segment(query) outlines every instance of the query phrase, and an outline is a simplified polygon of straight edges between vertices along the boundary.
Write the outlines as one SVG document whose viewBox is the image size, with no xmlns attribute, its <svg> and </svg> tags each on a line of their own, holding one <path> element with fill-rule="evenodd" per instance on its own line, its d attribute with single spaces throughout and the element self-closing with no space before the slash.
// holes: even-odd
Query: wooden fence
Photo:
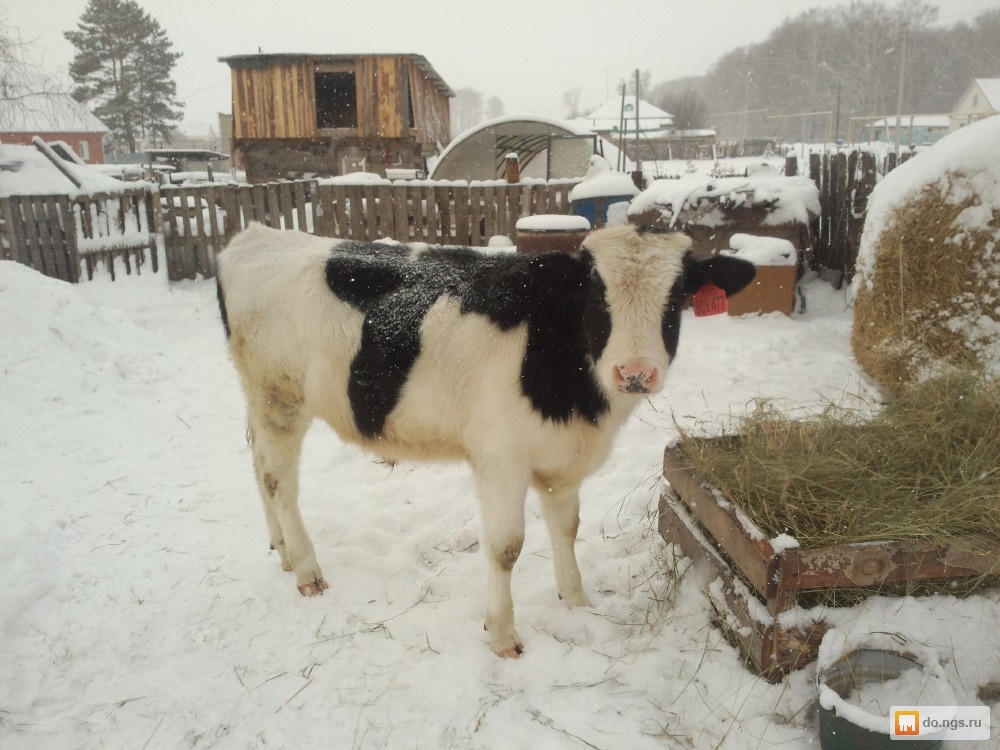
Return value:
<svg viewBox="0 0 1000 750">
<path fill-rule="evenodd" d="M 868 200 L 879 176 L 887 173 L 910 158 L 911 154 L 906 151 L 900 159 L 894 152 L 880 162 L 873 153 L 855 151 L 848 153 L 810 154 L 808 162 L 809 176 L 819 188 L 820 214 L 812 226 L 814 242 L 810 263 L 813 268 L 839 271 L 842 280 L 850 281 L 853 277 L 862 232 L 867 211 Z M 785 175 L 795 175 L 798 169 L 796 157 L 789 157 L 786 161 Z"/>
<path fill-rule="evenodd" d="M 3 258 L 29 265 L 44 274 L 72 282 L 79 282 L 82 269 L 91 279 L 98 266 L 103 264 L 114 280 L 117 263 L 123 265 L 127 273 L 131 273 L 134 266 L 137 273 L 149 261 L 154 272 L 158 269 L 157 244 L 159 213 L 154 210 L 152 195 L 146 188 L 131 188 L 120 192 L 70 195 L 61 194 L 0 197 L 0 250 Z"/>
<path fill-rule="evenodd" d="M 483 246 L 496 234 L 515 238 L 517 219 L 530 214 L 568 214 L 572 182 L 540 183 L 427 183 L 321 184 L 314 180 L 256 185 L 163 186 L 157 189 L 131 188 L 115 194 L 22 196 L 0 197 L 0 249 L 2 257 L 22 262 L 48 275 L 75 282 L 80 279 L 82 265 L 90 279 L 99 263 L 107 265 L 113 279 L 117 262 L 129 273 L 149 262 L 157 271 L 157 249 L 161 244 L 170 280 L 214 276 L 216 255 L 234 235 L 254 220 L 273 227 L 299 230 L 323 236 L 366 241 L 386 238 L 406 242 Z M 870 153 L 810 154 L 808 170 L 820 191 L 821 213 L 813 228 L 815 242 L 810 262 L 814 267 L 839 270 L 848 281 L 852 276 L 869 196 L 879 174 L 896 167 L 895 154 L 880 165 Z M 786 174 L 794 174 L 800 168 L 793 156 L 786 161 Z"/>
</svg>

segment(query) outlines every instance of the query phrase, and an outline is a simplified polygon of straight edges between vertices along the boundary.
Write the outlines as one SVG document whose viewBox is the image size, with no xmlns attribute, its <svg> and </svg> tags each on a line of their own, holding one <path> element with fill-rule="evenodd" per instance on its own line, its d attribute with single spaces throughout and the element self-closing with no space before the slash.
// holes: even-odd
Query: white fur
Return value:
<svg viewBox="0 0 1000 750">
<path fill-rule="evenodd" d="M 219 256 L 219 276 L 231 328 L 230 351 L 247 397 L 255 467 L 272 543 L 304 594 L 317 594 L 327 587 L 297 508 L 298 461 L 303 435 L 314 416 L 324 419 L 345 440 L 388 459 L 466 459 L 474 470 L 483 518 L 483 543 L 490 569 L 485 620 L 495 652 L 512 657 L 521 652 L 521 641 L 515 629 L 510 586 L 511 568 L 524 539 L 524 498 L 529 485 L 538 489 L 552 541 L 558 592 L 569 606 L 587 605 L 573 546 L 579 524 L 579 484 L 605 460 L 617 431 L 637 403 L 637 396 L 619 393 L 614 383 L 614 367 L 641 358 L 664 372 L 670 363 L 660 335 L 660 315 L 688 242 L 640 236 L 626 226 L 594 233 L 585 241 L 605 282 L 613 323 L 610 340 L 595 369 L 612 409 L 596 426 L 578 417 L 564 424 L 542 421 L 520 389 L 520 373 L 527 342 L 526 325 L 503 332 L 482 315 L 459 313 L 459 301 L 444 295 L 432 306 L 421 326 L 421 352 L 379 439 L 365 439 L 355 427 L 347 395 L 349 367 L 360 343 L 363 314 L 333 296 L 325 281 L 324 269 L 333 240 L 252 225 Z"/>
</svg>

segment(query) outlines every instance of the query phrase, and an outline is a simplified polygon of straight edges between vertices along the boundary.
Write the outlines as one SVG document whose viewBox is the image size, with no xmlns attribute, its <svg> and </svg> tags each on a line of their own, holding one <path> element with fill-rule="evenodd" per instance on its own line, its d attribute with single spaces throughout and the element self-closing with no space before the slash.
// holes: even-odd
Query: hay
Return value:
<svg viewBox="0 0 1000 750">
<path fill-rule="evenodd" d="M 851 346 L 857 362 L 890 395 L 909 384 L 952 369 L 998 366 L 996 343 L 1000 326 L 1000 268 L 1000 216 L 994 212 L 986 228 L 968 228 L 962 218 L 983 208 L 981 198 L 967 188 L 966 176 L 954 172 L 926 186 L 911 201 L 897 206 L 878 240 L 870 282 L 857 285 Z"/>
<path fill-rule="evenodd" d="M 682 432 L 681 449 L 699 476 L 718 489 L 771 538 L 785 532 L 795 537 L 804 549 L 838 544 L 893 540 L 924 540 L 993 534 L 1000 538 L 1000 381 L 966 373 L 940 377 L 908 389 L 873 418 L 863 418 L 860 414 L 833 407 L 811 420 L 797 421 L 783 416 L 765 403 L 743 421 L 737 435 L 714 439 L 696 439 Z M 970 551 L 983 553 L 991 548 L 982 547 Z"/>
</svg>

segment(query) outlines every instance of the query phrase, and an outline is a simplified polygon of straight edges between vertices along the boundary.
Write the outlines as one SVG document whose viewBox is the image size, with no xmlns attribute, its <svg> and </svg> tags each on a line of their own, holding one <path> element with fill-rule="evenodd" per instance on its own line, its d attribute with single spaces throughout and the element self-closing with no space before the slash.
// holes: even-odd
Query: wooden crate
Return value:
<svg viewBox="0 0 1000 750">
<path fill-rule="evenodd" d="M 664 540 L 677 544 L 701 572 L 721 627 L 743 653 L 755 671 L 774 683 L 789 671 L 803 667 L 817 658 L 819 643 L 829 626 L 821 619 L 810 619 L 799 602 L 807 592 L 853 589 L 874 592 L 886 586 L 910 585 L 916 582 L 970 578 L 1000 573 L 1000 539 L 989 534 L 950 542 L 930 539 L 913 542 L 890 541 L 834 545 L 813 549 L 777 548 L 743 513 L 700 479 L 678 448 L 665 449 L 663 476 L 669 484 L 660 497 L 658 530 Z M 991 549 L 991 554 L 973 554 L 969 549 Z"/>
</svg>

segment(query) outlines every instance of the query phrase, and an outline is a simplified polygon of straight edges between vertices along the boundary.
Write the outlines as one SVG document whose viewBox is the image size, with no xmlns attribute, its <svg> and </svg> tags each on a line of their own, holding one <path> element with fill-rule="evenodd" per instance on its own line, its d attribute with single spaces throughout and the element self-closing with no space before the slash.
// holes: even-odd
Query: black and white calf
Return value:
<svg viewBox="0 0 1000 750">
<path fill-rule="evenodd" d="M 465 459 L 472 465 L 481 506 L 482 544 L 490 567 L 485 622 L 494 651 L 514 657 L 524 648 L 514 626 L 510 576 L 523 544 L 525 495 L 530 485 L 537 489 L 551 538 L 558 595 L 571 607 L 588 604 L 574 552 L 581 482 L 605 460 L 617 431 L 643 395 L 660 389 L 676 349 L 685 298 L 708 280 L 732 294 L 754 278 L 753 265 L 727 256 L 693 261 L 685 235 L 643 234 L 628 226 L 605 228 L 586 237 L 580 257 L 557 253 L 539 255 L 487 254 L 471 249 L 342 242 L 254 225 L 235 238 L 219 259 L 219 299 L 231 353 L 247 397 L 254 463 L 272 544 L 304 595 L 317 595 L 328 587 L 298 509 L 298 465 L 303 435 L 314 416 L 324 419 L 345 440 L 387 459 Z"/>
</svg>

